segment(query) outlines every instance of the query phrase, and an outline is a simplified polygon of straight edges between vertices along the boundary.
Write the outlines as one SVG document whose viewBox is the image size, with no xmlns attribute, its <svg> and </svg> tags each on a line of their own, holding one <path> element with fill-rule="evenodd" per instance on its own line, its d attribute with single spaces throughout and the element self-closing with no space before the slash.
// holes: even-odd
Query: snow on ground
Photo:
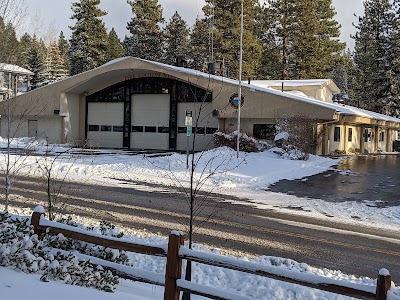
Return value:
<svg viewBox="0 0 400 300">
<path fill-rule="evenodd" d="M 124 280 L 120 280 L 114 293 L 107 293 L 92 289 L 68 285 L 60 281 L 51 280 L 47 282 L 40 281 L 40 274 L 26 274 L 16 269 L 8 267 L 0 267 L 0 295 L 6 299 L 20 300 L 28 298 L 46 300 L 61 300 L 74 298 L 79 299 L 95 300 L 131 299 L 136 300 L 163 299 L 163 288 L 161 287 Z M 194 285 L 202 285 L 202 291 L 216 291 L 218 295 L 238 295 L 230 299 L 284 300 L 300 299 L 339 300 L 351 299 L 351 298 L 270 279 L 263 277 L 201 264 L 193 263 L 192 281 Z M 276 273 L 304 280 L 319 281 L 335 281 L 344 286 L 355 287 L 367 291 L 375 291 L 375 279 L 344 274 L 337 270 L 319 269 L 285 258 L 262 256 L 251 259 L 244 257 L 238 259 L 231 257 L 221 257 L 218 250 L 207 250 L 195 244 L 194 248 L 200 256 L 209 257 L 213 256 L 223 260 L 241 265 L 249 263 L 256 263 L 258 269 L 272 270 Z M 165 273 L 165 258 L 144 255 L 132 253 L 127 253 L 133 268 L 151 272 L 156 276 Z M 121 240 L 134 241 L 138 243 L 159 245 L 165 244 L 166 239 L 162 237 L 141 238 L 133 235 L 124 235 Z M 400 300 L 400 289 L 393 285 L 388 300 Z M 193 300 L 206 299 L 194 295 Z M 100 236 L 96 229 L 90 234 Z M 96 257 L 91 260 L 96 263 Z M 27 211 L 27 216 L 31 213 Z"/>
<path fill-rule="evenodd" d="M 306 161 L 284 160 L 272 151 L 246 154 L 240 152 L 240 159 L 236 159 L 236 152 L 228 148 L 219 148 L 200 154 L 196 154 L 195 161 L 197 165 L 195 175 L 197 180 L 204 183 L 203 190 L 221 193 L 249 199 L 249 204 L 264 208 L 281 209 L 290 206 L 300 206 L 309 214 L 322 217 L 325 213 L 336 217 L 349 218 L 354 214 L 368 222 L 390 222 L 394 227 L 400 224 L 400 208 L 378 209 L 361 204 L 349 203 L 326 203 L 321 200 L 301 199 L 294 196 L 274 193 L 267 190 L 269 185 L 283 179 L 300 179 L 328 170 L 340 161 L 334 159 L 312 156 Z M 54 162 L 54 176 L 84 183 L 116 185 L 129 182 L 137 188 L 148 190 L 166 190 L 171 187 L 188 186 L 189 180 L 185 154 L 170 153 L 166 155 L 141 154 L 131 155 L 128 151 L 88 150 L 84 153 L 77 149 L 72 149 L 74 154 L 64 153 L 69 148 L 59 145 L 46 146 L 43 142 L 26 139 L 17 139 L 12 142 L 12 148 L 30 148 L 35 151 L 29 155 L 17 154 L 18 150 L 12 149 L 11 159 L 23 174 L 41 176 L 41 167 L 53 163 L 54 155 L 60 155 Z M 0 267 L 0 294 L 15 300 L 31 298 L 36 293 L 44 300 L 57 298 L 61 300 L 74 297 L 78 299 L 140 299 L 163 299 L 163 288 L 122 280 L 113 295 L 95 290 L 65 285 L 60 282 L 41 283 L 38 275 L 28 275 L 9 268 Z M 349 299 L 344 297 L 229 270 L 201 265 L 196 265 L 193 272 L 193 282 L 212 288 L 222 288 L 227 292 L 234 292 L 255 299 Z M 263 256 L 254 258 L 239 258 L 245 261 L 252 261 L 265 266 L 275 266 L 298 273 L 300 277 L 312 274 L 356 284 L 373 285 L 375 280 L 367 278 L 359 278 L 344 274 L 337 270 L 317 269 L 290 259 Z M 136 254 L 130 254 L 134 267 L 157 273 L 165 272 L 165 261 L 161 258 L 151 258 Z M 156 244 L 165 243 L 165 238 L 148 235 L 123 228 L 126 239 Z M 74 220 L 89 226 L 93 225 L 95 220 L 74 216 Z M 0 168 L 4 168 L 5 152 L 0 153 Z M 389 299 L 400 299 L 400 291 L 395 289 L 396 296 L 392 293 Z M 18 215 L 30 215 L 31 211 L 19 209 Z M 0 140 L 0 149 L 7 145 L 4 140 Z M 197 246 L 196 250 L 208 251 Z M 36 155 L 50 153 L 49 156 Z M 195 300 L 204 298 L 193 296 Z M 218 249 L 211 252 L 219 254 Z"/>
<path fill-rule="evenodd" d="M 330 203 L 317 199 L 301 198 L 291 195 L 275 193 L 268 191 L 268 186 L 282 179 L 300 179 L 307 180 L 306 177 L 332 169 L 341 160 L 311 155 L 308 161 L 283 159 L 272 150 L 256 153 L 240 153 L 240 158 L 236 159 L 236 152 L 229 148 L 218 148 L 196 155 L 195 160 L 196 164 L 195 175 L 197 184 L 202 184 L 202 191 L 214 192 L 233 196 L 248 200 L 247 204 L 264 209 L 288 209 L 287 212 L 323 218 L 329 215 L 346 222 L 361 224 L 381 224 L 388 228 L 397 229 L 400 225 L 400 207 L 375 208 L 363 203 L 350 202 Z M 186 167 L 186 154 L 170 153 L 161 155 L 148 153 L 139 153 L 133 156 L 131 152 L 120 150 L 88 150 L 70 149 L 62 145 L 46 145 L 45 141 L 23 138 L 11 140 L 11 148 L 27 148 L 34 150 L 36 154 L 42 154 L 60 155 L 54 163 L 53 176 L 79 182 L 91 184 L 104 184 L 118 186 L 131 186 L 139 190 L 167 192 L 170 187 L 187 188 L 190 182 L 189 171 Z M 54 156 L 22 155 L 12 154 L 11 159 L 16 165 L 21 167 L 20 173 L 38 176 L 44 175 L 41 169 L 53 162 Z M 0 155 L 0 169 L 4 169 L 5 155 L 4 150 Z M 7 146 L 6 140 L 0 139 L 0 149 Z M 343 176 L 347 176 L 350 172 L 342 171 Z M 290 207 L 297 207 L 296 211 Z M 64 152 L 73 152 L 73 155 Z M 356 221 L 353 216 L 358 216 Z"/>
</svg>

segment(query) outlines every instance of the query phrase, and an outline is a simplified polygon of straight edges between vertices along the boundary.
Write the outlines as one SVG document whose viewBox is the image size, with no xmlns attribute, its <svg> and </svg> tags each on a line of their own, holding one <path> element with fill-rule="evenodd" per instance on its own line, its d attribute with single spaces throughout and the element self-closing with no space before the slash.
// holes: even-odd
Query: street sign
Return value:
<svg viewBox="0 0 400 300">
<path fill-rule="evenodd" d="M 192 132 L 192 127 L 188 126 L 187 129 L 187 137 L 190 137 Z"/>
<path fill-rule="evenodd" d="M 186 113 L 186 117 L 192 117 L 192 111 L 188 111 L 187 109 Z"/>
<path fill-rule="evenodd" d="M 192 117 L 190 116 L 186 116 L 185 119 L 185 126 L 192 126 Z"/>
</svg>

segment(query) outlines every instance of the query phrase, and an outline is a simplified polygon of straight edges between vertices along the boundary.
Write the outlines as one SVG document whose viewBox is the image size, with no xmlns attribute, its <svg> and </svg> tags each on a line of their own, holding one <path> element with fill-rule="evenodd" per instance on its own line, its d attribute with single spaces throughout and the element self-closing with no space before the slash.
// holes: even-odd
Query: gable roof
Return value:
<svg viewBox="0 0 400 300">
<path fill-rule="evenodd" d="M 16 65 L 8 64 L 4 63 L 0 63 L 0 72 L 6 72 L 13 73 L 19 75 L 34 75 L 34 73 L 24 68 L 20 67 Z"/>
</svg>

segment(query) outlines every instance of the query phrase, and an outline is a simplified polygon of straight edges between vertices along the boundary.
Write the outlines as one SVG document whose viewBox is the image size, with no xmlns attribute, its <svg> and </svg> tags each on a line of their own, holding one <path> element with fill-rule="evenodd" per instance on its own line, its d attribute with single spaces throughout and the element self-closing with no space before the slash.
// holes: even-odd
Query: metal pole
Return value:
<svg viewBox="0 0 400 300">
<path fill-rule="evenodd" d="M 186 168 L 189 169 L 189 141 L 190 137 L 188 136 L 188 132 L 187 135 L 187 145 L 186 149 L 187 147 L 186 152 Z M 188 128 L 187 129 L 188 131 Z"/>
<path fill-rule="evenodd" d="M 243 43 L 243 0 L 241 2 L 241 13 L 240 34 L 240 50 L 239 71 L 239 80 L 238 101 L 238 117 L 237 138 L 237 158 L 239 158 L 240 135 L 240 129 L 241 107 L 242 89 L 241 85 L 242 79 L 242 65 L 243 51 L 242 47 Z"/>
</svg>

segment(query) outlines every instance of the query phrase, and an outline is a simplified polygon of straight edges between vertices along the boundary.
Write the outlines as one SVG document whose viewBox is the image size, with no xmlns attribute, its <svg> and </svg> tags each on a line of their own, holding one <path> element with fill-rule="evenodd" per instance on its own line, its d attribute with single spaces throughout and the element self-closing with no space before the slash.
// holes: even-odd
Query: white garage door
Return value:
<svg viewBox="0 0 400 300">
<path fill-rule="evenodd" d="M 88 103 L 87 132 L 88 145 L 92 147 L 119 148 L 123 148 L 123 123 L 124 103 L 109 103 L 91 102 Z"/>
<path fill-rule="evenodd" d="M 134 149 L 146 149 L 169 150 L 169 129 L 170 107 L 170 94 L 140 94 L 138 95 L 133 95 L 131 109 L 132 107 L 131 118 L 132 129 L 131 136 L 130 147 Z"/>
</svg>

